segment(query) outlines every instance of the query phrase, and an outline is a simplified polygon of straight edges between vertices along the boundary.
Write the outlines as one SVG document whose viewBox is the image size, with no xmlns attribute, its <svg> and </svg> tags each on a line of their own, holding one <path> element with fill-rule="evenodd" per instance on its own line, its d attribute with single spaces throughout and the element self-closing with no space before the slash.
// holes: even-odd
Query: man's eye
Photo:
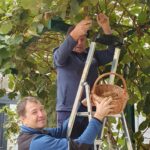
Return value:
<svg viewBox="0 0 150 150">
<path fill-rule="evenodd" d="M 45 109 L 43 107 L 39 110 L 44 111 Z"/>
<path fill-rule="evenodd" d="M 36 112 L 32 112 L 32 114 L 36 114 L 38 112 L 34 111 Z"/>
</svg>

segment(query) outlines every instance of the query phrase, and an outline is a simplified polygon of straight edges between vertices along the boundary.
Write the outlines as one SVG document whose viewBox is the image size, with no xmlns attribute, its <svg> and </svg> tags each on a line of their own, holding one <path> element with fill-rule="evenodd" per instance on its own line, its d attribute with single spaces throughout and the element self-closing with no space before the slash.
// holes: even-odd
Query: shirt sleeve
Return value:
<svg viewBox="0 0 150 150">
<path fill-rule="evenodd" d="M 97 135 L 97 134 L 101 132 L 102 124 L 103 123 L 94 118 L 92 118 L 89 123 L 87 127 L 83 133 L 80 137 L 74 140 L 76 142 L 82 144 L 80 143 L 89 144 L 93 144 L 95 139 Z"/>
<path fill-rule="evenodd" d="M 66 138 L 67 132 L 68 122 L 69 120 L 68 119 L 64 121 L 63 125 L 57 128 L 49 128 L 45 129 L 47 130 L 49 135 L 56 138 Z"/>
<path fill-rule="evenodd" d="M 99 50 L 95 51 L 95 54 L 94 55 L 98 62 L 99 67 L 100 65 L 104 65 L 111 62 L 113 59 L 115 47 L 113 46 L 109 46 L 108 49 L 104 50 Z"/>
<path fill-rule="evenodd" d="M 67 150 L 68 148 L 68 140 L 65 138 L 59 138 L 61 139 L 57 138 L 47 135 L 42 134 L 44 135 L 40 135 L 35 138 L 31 141 L 30 148 L 29 150 Z"/>
<path fill-rule="evenodd" d="M 57 68 L 57 66 L 61 66 L 65 65 L 66 62 L 71 52 L 77 43 L 77 41 L 76 41 L 69 35 L 65 40 L 59 47 L 54 50 L 54 56 L 53 54 L 54 63 Z"/>
</svg>

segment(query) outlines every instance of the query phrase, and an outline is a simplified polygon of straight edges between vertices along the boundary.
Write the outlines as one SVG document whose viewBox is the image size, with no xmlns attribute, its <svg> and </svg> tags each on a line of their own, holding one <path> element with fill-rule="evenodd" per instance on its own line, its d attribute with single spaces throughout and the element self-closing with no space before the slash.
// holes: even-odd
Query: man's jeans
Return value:
<svg viewBox="0 0 150 150">
<path fill-rule="evenodd" d="M 71 113 L 70 111 L 57 111 L 57 127 L 60 127 L 66 119 L 68 119 Z"/>
</svg>

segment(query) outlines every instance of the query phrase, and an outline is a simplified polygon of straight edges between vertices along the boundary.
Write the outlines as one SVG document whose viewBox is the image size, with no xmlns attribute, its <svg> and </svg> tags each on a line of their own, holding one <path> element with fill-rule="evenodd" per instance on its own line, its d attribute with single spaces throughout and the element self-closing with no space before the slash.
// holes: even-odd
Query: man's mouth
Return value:
<svg viewBox="0 0 150 150">
<path fill-rule="evenodd" d="M 44 122 L 45 120 L 46 119 L 42 119 L 38 120 L 38 122 Z"/>
</svg>

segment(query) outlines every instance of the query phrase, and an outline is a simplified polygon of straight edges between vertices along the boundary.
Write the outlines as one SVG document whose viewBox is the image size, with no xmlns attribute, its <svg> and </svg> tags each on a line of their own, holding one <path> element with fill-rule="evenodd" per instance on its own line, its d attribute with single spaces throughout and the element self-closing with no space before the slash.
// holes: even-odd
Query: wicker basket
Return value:
<svg viewBox="0 0 150 150">
<path fill-rule="evenodd" d="M 100 99 L 104 98 L 105 97 L 111 96 L 112 97 L 114 101 L 113 102 L 116 106 L 113 111 L 111 115 L 113 115 L 121 113 L 124 109 L 126 105 L 128 98 L 126 83 L 124 78 L 120 75 L 116 73 L 113 73 L 109 72 L 111 73 L 106 73 L 98 77 L 93 86 L 91 93 L 91 99 L 94 100 L 94 96 L 92 95 L 96 94 L 99 98 Z M 122 80 L 123 88 L 117 85 L 107 84 L 101 84 L 99 83 L 101 79 L 107 76 L 111 75 L 112 74 L 118 77 Z"/>
</svg>

